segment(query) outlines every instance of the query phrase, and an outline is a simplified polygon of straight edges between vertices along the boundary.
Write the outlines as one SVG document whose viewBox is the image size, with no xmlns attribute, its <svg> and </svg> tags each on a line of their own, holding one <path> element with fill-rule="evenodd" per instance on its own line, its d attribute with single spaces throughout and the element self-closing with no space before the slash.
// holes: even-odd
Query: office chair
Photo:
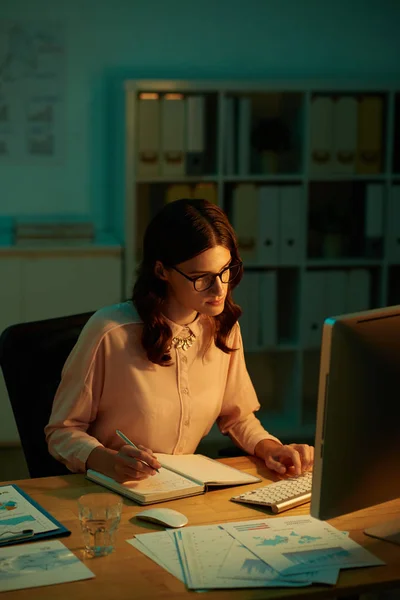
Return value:
<svg viewBox="0 0 400 600">
<path fill-rule="evenodd" d="M 83 327 L 93 312 L 13 325 L 4 330 L 0 337 L 0 363 L 29 472 L 32 478 L 68 474 L 69 470 L 49 454 L 44 434 L 44 427 L 48 422 L 52 407 L 53 399 L 60 381 L 62 368 Z"/>
</svg>

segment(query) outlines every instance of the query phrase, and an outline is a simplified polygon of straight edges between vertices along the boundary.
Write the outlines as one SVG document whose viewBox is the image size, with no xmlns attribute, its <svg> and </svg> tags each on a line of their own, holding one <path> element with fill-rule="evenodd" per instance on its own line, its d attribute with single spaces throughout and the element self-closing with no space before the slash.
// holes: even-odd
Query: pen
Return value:
<svg viewBox="0 0 400 600">
<path fill-rule="evenodd" d="M 126 436 L 120 430 L 116 430 L 117 435 L 124 441 L 129 445 L 135 449 L 140 451 L 140 449 Z M 159 470 L 153 467 L 143 460 L 138 458 L 137 460 L 141 462 L 145 465 L 149 467 L 159 473 Z"/>
<path fill-rule="evenodd" d="M 32 537 L 33 537 L 34 533 L 35 532 L 31 529 L 27 529 L 19 532 L 5 531 L 1 533 L 0 534 L 0 546 L 7 543 L 11 541 L 14 542 Z M 1 537 L 6 533 L 12 534 L 7 537 L 3 538 Z"/>
</svg>

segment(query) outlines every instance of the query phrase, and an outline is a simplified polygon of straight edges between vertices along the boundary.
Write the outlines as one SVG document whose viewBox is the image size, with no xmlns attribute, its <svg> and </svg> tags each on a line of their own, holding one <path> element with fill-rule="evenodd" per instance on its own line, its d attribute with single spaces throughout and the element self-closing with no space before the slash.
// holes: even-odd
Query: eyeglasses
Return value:
<svg viewBox="0 0 400 600">
<path fill-rule="evenodd" d="M 202 292 L 207 290 L 213 286 L 218 276 L 223 284 L 227 284 L 232 282 L 238 275 L 241 269 L 242 263 L 240 262 L 236 262 L 231 264 L 218 273 L 214 274 L 210 273 L 196 277 L 191 277 L 186 274 L 176 267 L 170 267 L 193 283 L 195 291 Z"/>
</svg>

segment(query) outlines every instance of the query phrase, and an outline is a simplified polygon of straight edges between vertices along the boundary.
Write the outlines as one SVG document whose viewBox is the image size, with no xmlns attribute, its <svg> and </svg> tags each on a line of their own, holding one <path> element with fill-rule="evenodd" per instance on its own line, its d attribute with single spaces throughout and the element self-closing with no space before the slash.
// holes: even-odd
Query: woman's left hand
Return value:
<svg viewBox="0 0 400 600">
<path fill-rule="evenodd" d="M 306 444 L 298 444 L 294 443 L 287 445 L 282 445 L 272 440 L 265 439 L 257 444 L 255 450 L 255 455 L 263 459 L 266 465 L 269 469 L 277 472 L 282 475 L 284 474 L 297 476 L 307 471 L 312 469 L 314 458 L 314 447 Z"/>
</svg>

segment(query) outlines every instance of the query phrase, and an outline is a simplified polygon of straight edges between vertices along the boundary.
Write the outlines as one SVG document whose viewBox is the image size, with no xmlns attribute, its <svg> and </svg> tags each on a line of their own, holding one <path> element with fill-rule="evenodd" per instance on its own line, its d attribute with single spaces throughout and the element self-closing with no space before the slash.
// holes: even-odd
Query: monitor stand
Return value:
<svg viewBox="0 0 400 600">
<path fill-rule="evenodd" d="M 385 522 L 381 524 L 364 530 L 364 533 L 370 536 L 394 543 L 400 545 L 400 519 L 396 519 L 391 521 Z"/>
</svg>

